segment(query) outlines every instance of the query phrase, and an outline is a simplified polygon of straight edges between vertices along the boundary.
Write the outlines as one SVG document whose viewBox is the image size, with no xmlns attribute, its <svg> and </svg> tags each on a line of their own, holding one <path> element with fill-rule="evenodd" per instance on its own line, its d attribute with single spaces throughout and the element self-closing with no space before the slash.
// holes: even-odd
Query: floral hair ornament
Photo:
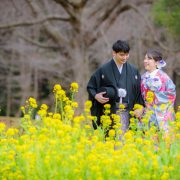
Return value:
<svg viewBox="0 0 180 180">
<path fill-rule="evenodd" d="M 158 62 L 157 68 L 160 69 L 166 66 L 166 62 L 162 59 Z"/>
</svg>

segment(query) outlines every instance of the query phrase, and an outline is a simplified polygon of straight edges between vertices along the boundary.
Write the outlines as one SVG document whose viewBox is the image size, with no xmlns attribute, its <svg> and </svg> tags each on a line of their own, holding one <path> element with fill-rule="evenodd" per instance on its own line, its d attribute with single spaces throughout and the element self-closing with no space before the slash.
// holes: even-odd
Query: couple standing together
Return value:
<svg viewBox="0 0 180 180">
<path fill-rule="evenodd" d="M 168 120 L 174 120 L 174 104 L 176 96 L 175 86 L 173 82 L 166 73 L 161 70 L 166 64 L 162 57 L 161 53 L 155 50 L 149 50 L 146 54 L 144 60 L 144 65 L 146 72 L 141 76 L 138 70 L 131 64 L 127 62 L 129 55 L 130 47 L 126 41 L 118 40 L 113 44 L 112 49 L 112 59 L 97 69 L 92 75 L 88 83 L 87 88 L 89 98 L 92 102 L 91 114 L 97 117 L 97 121 L 93 122 L 93 126 L 96 130 L 97 126 L 101 126 L 101 122 L 100 118 L 103 113 L 105 104 L 111 104 L 111 114 L 117 114 L 120 103 L 125 108 L 121 117 L 122 130 L 125 132 L 129 127 L 130 120 L 130 116 L 129 112 L 134 109 L 133 108 L 135 104 L 140 104 L 143 108 L 138 109 L 134 110 L 134 114 L 137 118 L 141 119 L 147 110 L 147 109 L 152 111 L 149 121 L 149 128 L 153 124 L 159 128 L 164 130 L 168 130 Z"/>
</svg>

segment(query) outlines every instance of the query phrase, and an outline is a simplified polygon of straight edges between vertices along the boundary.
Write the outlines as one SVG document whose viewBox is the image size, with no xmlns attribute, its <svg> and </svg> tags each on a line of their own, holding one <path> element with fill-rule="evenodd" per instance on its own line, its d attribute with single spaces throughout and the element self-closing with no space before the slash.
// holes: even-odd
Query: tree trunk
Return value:
<svg viewBox="0 0 180 180">
<path fill-rule="evenodd" d="M 12 77 L 13 65 L 12 63 L 14 59 L 14 52 L 13 50 L 10 58 L 9 66 L 9 70 L 7 80 L 7 116 L 10 116 L 11 110 L 11 106 L 12 92 Z"/>
</svg>

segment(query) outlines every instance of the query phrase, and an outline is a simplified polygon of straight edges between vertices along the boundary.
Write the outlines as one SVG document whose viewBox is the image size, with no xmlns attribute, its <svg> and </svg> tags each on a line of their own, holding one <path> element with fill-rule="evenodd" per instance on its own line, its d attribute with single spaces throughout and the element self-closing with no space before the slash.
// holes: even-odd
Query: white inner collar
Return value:
<svg viewBox="0 0 180 180">
<path fill-rule="evenodd" d="M 158 71 L 158 69 L 157 69 L 152 72 L 147 72 L 147 76 L 154 77 Z"/>
<path fill-rule="evenodd" d="M 115 59 L 113 58 L 118 69 L 120 73 L 121 74 L 123 66 L 123 64 L 119 65 L 117 64 Z"/>
</svg>

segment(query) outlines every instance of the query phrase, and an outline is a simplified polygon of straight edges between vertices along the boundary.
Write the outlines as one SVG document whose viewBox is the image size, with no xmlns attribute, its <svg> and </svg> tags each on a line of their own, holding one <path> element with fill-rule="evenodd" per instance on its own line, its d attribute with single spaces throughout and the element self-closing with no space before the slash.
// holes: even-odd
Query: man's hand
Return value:
<svg viewBox="0 0 180 180">
<path fill-rule="evenodd" d="M 99 103 L 103 104 L 109 101 L 109 98 L 103 97 L 104 94 L 106 94 L 106 92 L 99 92 L 101 93 L 97 93 L 95 96 L 95 98 Z"/>
</svg>

